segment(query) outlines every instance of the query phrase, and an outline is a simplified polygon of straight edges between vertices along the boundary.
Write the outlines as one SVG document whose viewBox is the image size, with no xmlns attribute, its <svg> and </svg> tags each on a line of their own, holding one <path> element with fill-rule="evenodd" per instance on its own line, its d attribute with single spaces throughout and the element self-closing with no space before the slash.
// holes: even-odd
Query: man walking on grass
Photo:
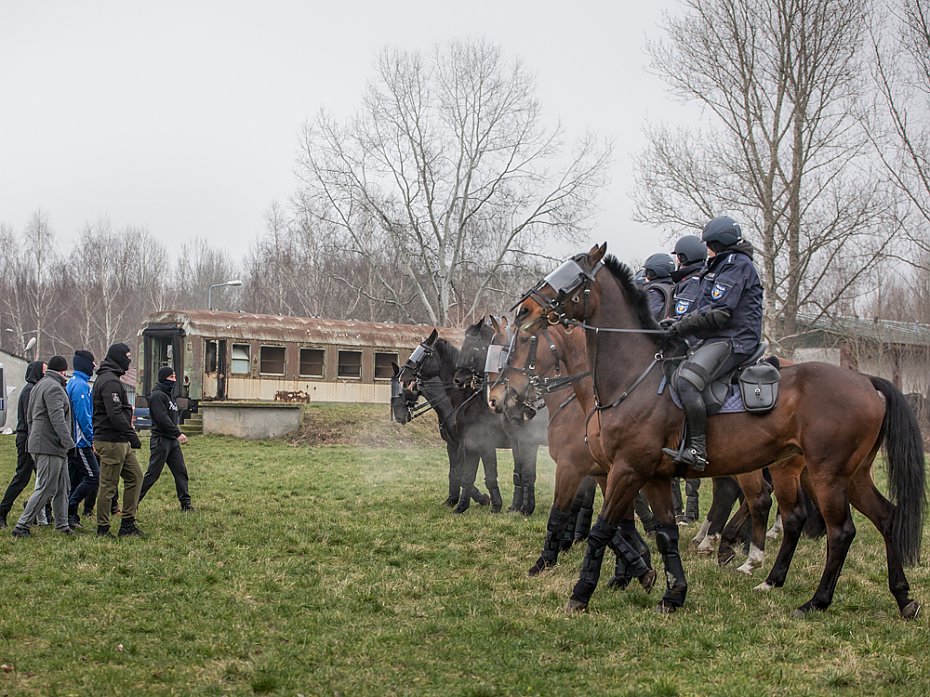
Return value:
<svg viewBox="0 0 930 697">
<path fill-rule="evenodd" d="M 144 477 L 140 497 L 140 503 L 148 491 L 159 478 L 166 463 L 173 476 L 181 511 L 186 512 L 194 511 L 188 488 L 188 472 L 185 464 L 181 446 L 187 442 L 187 437 L 178 428 L 179 414 L 173 392 L 176 382 L 176 376 L 173 368 L 165 366 L 158 370 L 158 383 L 149 397 L 149 407 L 152 420 L 149 465 Z"/>
<path fill-rule="evenodd" d="M 28 450 L 36 464 L 36 488 L 11 534 L 15 537 L 23 538 L 31 536 L 30 529 L 40 512 L 52 499 L 56 529 L 59 533 L 70 534 L 74 532 L 68 524 L 67 509 L 67 499 L 70 485 L 66 461 L 67 452 L 76 446 L 71 434 L 71 408 L 65 388 L 68 365 L 66 359 L 56 355 L 49 360 L 47 373 L 35 386 L 30 394 L 27 414 L 28 424 Z"/>
<path fill-rule="evenodd" d="M 135 450 L 141 448 L 141 443 L 131 423 L 133 409 L 120 378 L 128 370 L 131 360 L 131 350 L 125 343 L 114 343 L 109 349 L 97 372 L 97 377 L 92 389 L 94 445 L 99 457 L 100 473 L 97 500 L 97 536 L 112 537 L 110 530 L 111 502 L 117 491 L 120 476 L 124 481 L 123 515 L 118 536 L 143 536 L 134 522 L 142 483 L 142 472 L 137 460 Z"/>
<path fill-rule="evenodd" d="M 18 401 L 18 412 L 17 425 L 15 433 L 15 444 L 17 452 L 17 462 L 14 475 L 0 502 L 0 528 L 7 527 L 7 518 L 16 499 L 28 485 L 35 468 L 34 460 L 28 451 L 28 410 L 29 398 L 34 387 L 42 378 L 46 372 L 47 364 L 43 361 L 34 361 L 28 365 L 25 376 L 26 383 L 21 390 Z"/>
<path fill-rule="evenodd" d="M 69 525 L 73 528 L 80 528 L 79 505 L 84 502 L 85 513 L 92 508 L 96 499 L 99 477 L 99 467 L 93 447 L 92 403 L 92 393 L 89 381 L 96 366 L 93 354 L 85 350 L 76 350 L 73 359 L 73 375 L 66 388 L 73 415 L 73 430 L 76 447 L 69 455 L 69 468 L 71 484 L 71 493 L 69 497 Z"/>
</svg>

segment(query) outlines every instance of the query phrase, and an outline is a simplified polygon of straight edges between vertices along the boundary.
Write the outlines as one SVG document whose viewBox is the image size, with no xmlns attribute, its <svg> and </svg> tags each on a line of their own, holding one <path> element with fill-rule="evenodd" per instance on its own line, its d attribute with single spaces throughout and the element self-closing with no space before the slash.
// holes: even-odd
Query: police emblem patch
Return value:
<svg viewBox="0 0 930 697">
<path fill-rule="evenodd" d="M 690 305 L 690 301 L 681 300 L 676 303 L 675 309 L 675 315 L 681 315 L 686 314 Z"/>
<path fill-rule="evenodd" d="M 112 400 L 117 404 L 120 404 L 121 402 L 120 398 L 118 393 L 112 393 L 111 396 Z"/>
<path fill-rule="evenodd" d="M 711 292 L 711 296 L 713 300 L 718 300 L 722 298 L 726 293 L 729 290 L 729 286 L 721 283 L 715 283 Z"/>
</svg>

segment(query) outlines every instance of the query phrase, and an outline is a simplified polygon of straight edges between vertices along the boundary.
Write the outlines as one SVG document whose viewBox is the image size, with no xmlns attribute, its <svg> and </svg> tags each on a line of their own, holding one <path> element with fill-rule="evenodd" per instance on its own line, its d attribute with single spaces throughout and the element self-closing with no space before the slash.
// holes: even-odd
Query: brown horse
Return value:
<svg viewBox="0 0 930 697">
<path fill-rule="evenodd" d="M 603 491 L 606 483 L 608 467 L 592 458 L 584 437 L 585 415 L 570 388 L 585 384 L 584 389 L 591 390 L 590 370 L 573 371 L 571 364 L 572 358 L 553 332 L 552 337 L 544 328 L 541 332 L 548 345 L 542 351 L 543 367 L 541 374 L 552 377 L 534 393 L 532 403 L 524 400 L 518 417 L 511 421 L 523 422 L 525 413 L 536 411 L 533 406 L 541 400 L 545 403 L 548 413 L 548 441 L 550 457 L 556 462 L 554 497 L 547 524 L 547 531 L 541 555 L 527 573 L 534 577 L 556 564 L 560 551 L 570 546 L 574 535 L 574 521 L 571 515 L 572 505 L 582 480 L 589 475 L 593 476 Z M 635 527 L 631 510 L 627 510 L 620 525 L 620 540 L 612 540 L 610 544 L 618 559 L 616 574 L 608 584 L 612 587 L 625 587 L 631 578 L 638 578 L 646 591 L 651 591 L 656 578 L 647 546 Z M 486 380 L 490 394 L 506 383 L 506 375 L 494 369 L 494 358 L 486 362 Z M 506 319 L 502 325 L 492 318 L 493 335 L 492 346 L 502 348 L 509 344 Z M 489 398 L 489 407 L 497 411 L 495 402 Z M 527 367 L 536 361 L 530 357 Z"/>
<path fill-rule="evenodd" d="M 823 363 L 802 363 L 783 369 L 778 404 L 765 415 L 742 413 L 713 416 L 708 421 L 709 465 L 703 472 L 676 472 L 676 465 L 660 449 L 677 446 L 684 417 L 667 395 L 657 396 L 666 337 L 656 325 L 628 267 L 606 255 L 606 243 L 563 264 L 524 296 L 516 317 L 521 342 L 526 342 L 542 325 L 559 323 L 584 330 L 594 384 L 593 403 L 583 405 L 588 415 L 587 436 L 597 459 L 611 462 L 599 535 L 592 530 L 581 574 L 566 608 L 571 611 L 585 610 L 596 587 L 603 552 L 596 547 L 607 537 L 640 488 L 646 487 L 661 521 L 656 540 L 666 568 L 667 590 L 657 610 L 671 612 L 685 604 L 687 585 L 678 550 L 678 531 L 672 520 L 669 480 L 673 475 L 710 477 L 748 472 L 767 466 L 782 468 L 775 489 L 786 533 L 775 564 L 763 587 L 782 586 L 806 513 L 799 499 L 800 476 L 806 465 L 814 497 L 827 527 L 827 553 L 824 571 L 814 596 L 797 610 L 798 615 L 828 608 L 856 529 L 850 513 L 850 503 L 868 518 L 884 536 L 890 589 L 905 620 L 915 618 L 921 606 L 911 598 L 903 565 L 917 560 L 926 505 L 923 443 L 916 419 L 901 393 L 889 381 Z M 870 470 L 879 449 L 884 443 L 893 505 L 875 488 Z"/>
<path fill-rule="evenodd" d="M 567 523 L 570 505 L 578 484 L 589 469 L 605 478 L 609 470 L 609 461 L 595 459 L 584 436 L 586 417 L 582 405 L 593 405 L 594 388 L 588 359 L 584 332 L 559 325 L 551 327 L 543 325 L 510 356 L 498 375 L 488 375 L 488 400 L 490 407 L 515 419 L 533 411 L 527 408 L 540 397 L 546 400 L 551 418 L 556 412 L 552 405 L 564 401 L 564 388 L 572 385 L 576 399 L 565 405 L 558 419 L 550 420 L 550 453 L 557 464 L 555 499 L 549 518 L 548 531 L 561 529 L 560 523 Z M 768 516 L 771 503 L 769 489 L 760 470 L 740 475 L 736 478 L 745 495 L 746 513 L 752 520 L 752 535 L 749 556 L 737 570 L 748 575 L 763 564 Z M 716 536 L 723 543 L 718 555 L 720 565 L 728 564 L 735 556 L 732 546 L 743 523 L 738 519 L 732 526 L 728 526 L 724 537 Z M 552 565 L 556 561 L 548 534 L 542 555 L 530 574 L 541 564 Z M 495 338 L 497 344 L 505 341 L 500 332 Z M 561 461 L 554 447 L 565 451 Z"/>
</svg>

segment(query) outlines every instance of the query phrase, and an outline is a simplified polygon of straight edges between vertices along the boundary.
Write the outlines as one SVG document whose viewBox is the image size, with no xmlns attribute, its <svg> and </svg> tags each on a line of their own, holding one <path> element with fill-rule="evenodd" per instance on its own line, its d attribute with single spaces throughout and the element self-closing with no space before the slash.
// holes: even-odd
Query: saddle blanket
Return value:
<svg viewBox="0 0 930 697">
<path fill-rule="evenodd" d="M 746 412 L 738 383 L 734 383 L 729 386 L 729 390 L 723 404 L 719 410 L 707 413 L 710 415 Z M 675 390 L 664 377 L 659 386 L 657 394 L 661 394 L 668 387 L 673 403 L 679 408 L 683 408 L 677 390 Z"/>
</svg>

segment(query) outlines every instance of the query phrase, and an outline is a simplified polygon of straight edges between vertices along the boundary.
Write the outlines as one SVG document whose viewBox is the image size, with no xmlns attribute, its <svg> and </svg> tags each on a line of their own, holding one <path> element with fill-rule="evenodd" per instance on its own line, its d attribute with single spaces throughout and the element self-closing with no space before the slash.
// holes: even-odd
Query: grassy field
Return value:
<svg viewBox="0 0 930 697">
<path fill-rule="evenodd" d="M 541 547 L 554 467 L 546 456 L 540 464 L 540 510 L 531 519 L 475 508 L 457 518 L 439 504 L 445 496 L 444 451 L 437 445 L 403 448 L 244 442 L 220 437 L 195 437 L 186 448 L 196 515 L 180 514 L 168 471 L 143 504 L 137 518 L 148 539 L 98 540 L 89 534 L 68 540 L 43 529 L 27 541 L 0 535 L 0 664 L 1 695 L 534 695 L 930 695 L 928 614 L 904 624 L 887 589 L 883 549 L 872 526 L 857 516 L 858 534 L 830 611 L 804 619 L 791 619 L 791 611 L 811 596 L 821 569 L 824 543 L 803 541 L 786 587 L 765 595 L 750 591 L 759 582 L 685 552 L 690 589 L 686 610 L 669 617 L 652 612 L 660 590 L 647 597 L 638 587 L 622 592 L 599 588 L 588 615 L 567 616 L 561 611 L 576 576 L 582 550 L 567 553 L 558 568 L 538 579 L 525 576 Z M 930 574 L 925 564 L 908 571 L 915 598 L 930 601 Z M 12 437 L 0 439 L 0 480 L 9 481 L 14 461 Z M 502 453 L 500 471 L 508 474 L 511 462 Z"/>
</svg>

